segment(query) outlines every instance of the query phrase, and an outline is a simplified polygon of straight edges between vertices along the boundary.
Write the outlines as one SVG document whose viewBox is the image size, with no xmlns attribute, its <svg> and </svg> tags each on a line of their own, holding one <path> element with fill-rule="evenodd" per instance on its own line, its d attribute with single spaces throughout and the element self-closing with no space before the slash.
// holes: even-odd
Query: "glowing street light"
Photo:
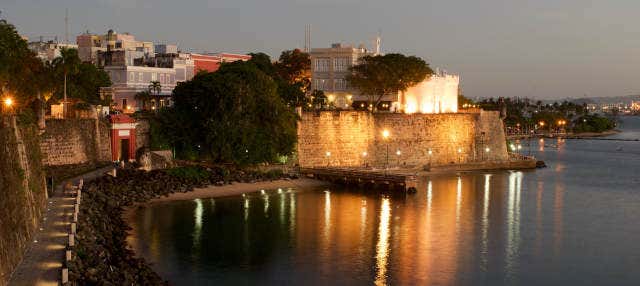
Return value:
<svg viewBox="0 0 640 286">
<path fill-rule="evenodd" d="M 382 135 L 385 140 L 389 138 L 390 137 L 390 133 L 386 128 L 384 131 L 383 129 Z"/>
<path fill-rule="evenodd" d="M 490 152 L 490 148 L 488 147 L 486 147 L 485 150 L 486 153 L 489 153 Z"/>
<path fill-rule="evenodd" d="M 329 151 L 328 150 L 325 154 L 325 155 L 327 158 L 327 166 L 330 166 L 330 160 L 331 152 Z"/>
<path fill-rule="evenodd" d="M 6 98 L 5 98 L 3 102 L 6 107 L 11 107 L 13 104 L 14 103 L 12 98 L 8 97 Z"/>
</svg>

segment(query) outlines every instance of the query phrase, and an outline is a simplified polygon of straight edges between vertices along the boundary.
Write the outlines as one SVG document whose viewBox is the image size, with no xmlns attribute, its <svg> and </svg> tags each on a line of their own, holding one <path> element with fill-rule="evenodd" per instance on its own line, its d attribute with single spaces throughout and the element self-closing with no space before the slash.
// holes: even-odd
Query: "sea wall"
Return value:
<svg viewBox="0 0 640 286">
<path fill-rule="evenodd" d="M 385 113 L 372 113 L 361 111 L 323 111 L 323 112 L 303 112 L 298 127 L 298 161 L 301 167 L 324 166 L 362 166 L 366 164 L 374 166 L 407 166 L 438 165 L 484 161 L 503 161 L 508 159 L 502 123 L 497 112 L 483 111 L 470 113 L 420 114 Z M 389 132 L 389 137 L 385 139 L 382 134 L 385 129 Z"/>
<path fill-rule="evenodd" d="M 5 285 L 12 271 L 21 259 L 35 232 L 39 220 L 46 204 L 47 195 L 41 156 L 38 140 L 38 128 L 34 125 L 20 126 L 16 124 L 14 117 L 0 117 L 0 246 L 0 285 Z"/>
<path fill-rule="evenodd" d="M 97 119 L 50 119 L 46 121 L 46 128 L 44 132 L 41 136 L 40 148 L 43 155 L 43 164 L 47 166 L 73 165 L 84 164 L 94 164 L 100 162 L 111 161 L 111 149 L 109 135 L 109 126 L 107 122 Z"/>
</svg>

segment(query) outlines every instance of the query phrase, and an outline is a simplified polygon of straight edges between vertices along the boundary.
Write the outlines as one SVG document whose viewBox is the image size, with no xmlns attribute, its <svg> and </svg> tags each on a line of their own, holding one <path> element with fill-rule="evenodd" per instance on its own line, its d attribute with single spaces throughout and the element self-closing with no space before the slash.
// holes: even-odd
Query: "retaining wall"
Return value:
<svg viewBox="0 0 640 286">
<path fill-rule="evenodd" d="M 486 161 L 504 161 L 508 159 L 502 122 L 498 112 L 486 111 L 471 113 L 425 114 L 375 113 L 360 111 L 325 111 L 323 112 L 303 112 L 298 127 L 298 161 L 301 167 L 328 166 L 361 166 L 366 164 L 374 166 L 406 166 L 437 165 Z M 388 130 L 390 135 L 387 139 L 383 138 L 383 130 Z"/>
</svg>

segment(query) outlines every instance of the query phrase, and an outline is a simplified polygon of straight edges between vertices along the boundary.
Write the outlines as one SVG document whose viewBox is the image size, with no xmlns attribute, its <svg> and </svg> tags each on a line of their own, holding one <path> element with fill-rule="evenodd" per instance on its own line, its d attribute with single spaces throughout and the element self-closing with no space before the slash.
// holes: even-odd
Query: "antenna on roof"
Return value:
<svg viewBox="0 0 640 286">
<path fill-rule="evenodd" d="M 304 52 L 308 53 L 310 51 L 311 47 L 311 26 L 310 24 L 306 24 L 305 27 L 305 35 Z"/>
<path fill-rule="evenodd" d="M 66 8 L 65 11 L 65 44 L 68 44 L 69 42 L 68 22 L 68 8 Z"/>
</svg>

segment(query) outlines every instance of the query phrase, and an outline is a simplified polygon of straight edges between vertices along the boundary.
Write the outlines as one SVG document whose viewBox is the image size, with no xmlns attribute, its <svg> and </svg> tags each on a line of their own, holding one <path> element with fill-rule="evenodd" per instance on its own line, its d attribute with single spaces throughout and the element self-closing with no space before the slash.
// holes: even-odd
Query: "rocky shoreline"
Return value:
<svg viewBox="0 0 640 286">
<path fill-rule="evenodd" d="M 80 285 L 93 284 L 116 285 L 168 285 L 168 282 L 155 273 L 144 259 L 135 257 L 134 252 L 128 248 L 126 239 L 129 228 L 122 217 L 125 208 L 140 204 L 175 193 L 187 193 L 198 187 L 202 188 L 211 185 L 226 185 L 234 182 L 251 183 L 284 179 L 296 179 L 298 178 L 275 170 L 267 172 L 247 171 L 222 167 L 207 168 L 195 167 L 182 167 L 167 170 L 157 170 L 148 172 L 136 170 L 118 170 L 117 177 L 105 176 L 86 183 L 83 189 L 83 204 L 81 204 L 75 248 L 76 258 L 67 263 L 70 281 Z"/>
</svg>

